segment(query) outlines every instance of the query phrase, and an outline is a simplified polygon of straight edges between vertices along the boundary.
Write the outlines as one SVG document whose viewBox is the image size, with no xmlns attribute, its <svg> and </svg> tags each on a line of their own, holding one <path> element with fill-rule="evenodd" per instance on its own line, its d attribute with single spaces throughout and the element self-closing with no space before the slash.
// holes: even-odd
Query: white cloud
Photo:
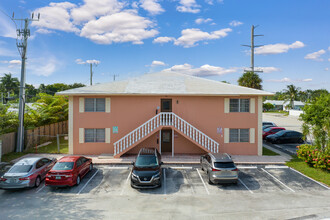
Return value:
<svg viewBox="0 0 330 220">
<path fill-rule="evenodd" d="M 258 70 L 260 68 L 265 73 L 277 72 L 281 71 L 281 69 L 274 67 L 259 67 Z"/>
<path fill-rule="evenodd" d="M 97 20 L 91 20 L 82 28 L 80 36 L 86 37 L 94 42 L 101 44 L 106 44 L 127 42 L 131 42 L 134 44 L 143 44 L 143 40 L 147 38 L 154 37 L 159 32 L 154 29 L 150 29 L 154 24 L 149 20 L 134 13 L 134 11 L 123 11 L 115 14 L 104 16 Z"/>
<path fill-rule="evenodd" d="M 100 64 L 100 61 L 98 60 L 92 59 L 94 60 L 88 60 L 84 61 L 81 59 L 77 59 L 74 61 L 78 64 L 97 64 L 95 65 Z"/>
<path fill-rule="evenodd" d="M 71 21 L 71 17 L 68 11 L 69 10 L 75 7 L 76 7 L 76 5 L 68 2 L 64 2 L 60 3 L 50 3 L 49 6 L 43 7 L 35 10 L 35 13 L 40 13 L 41 17 L 39 21 L 36 21 L 32 22 L 32 26 L 34 26 L 41 29 L 50 29 L 63 31 L 68 32 L 79 32 L 79 29 L 73 25 Z"/>
<path fill-rule="evenodd" d="M 21 60 L 12 60 L 8 62 L 9 64 L 8 68 L 9 66 L 9 68 L 13 68 L 17 67 L 21 65 Z"/>
<path fill-rule="evenodd" d="M 330 63 L 330 58 L 328 60 Z"/>
<path fill-rule="evenodd" d="M 153 43 L 167 43 L 171 41 L 173 41 L 176 39 L 172 37 L 157 37 L 159 38 L 155 38 L 153 41 Z"/>
<path fill-rule="evenodd" d="M 54 33 L 54 31 L 46 29 L 41 28 L 39 29 L 35 32 L 42 34 L 47 34 Z"/>
<path fill-rule="evenodd" d="M 285 77 L 281 79 L 277 79 L 265 80 L 268 82 L 291 82 L 289 83 L 298 82 L 311 82 L 312 80 L 311 78 L 303 79 L 297 79 L 295 80 Z"/>
<path fill-rule="evenodd" d="M 158 2 L 158 0 L 140 0 L 141 5 L 141 9 L 142 8 L 147 11 L 152 15 L 156 15 L 161 13 L 165 11 Z"/>
<path fill-rule="evenodd" d="M 79 24 L 93 20 L 100 16 L 108 15 L 120 12 L 123 7 L 124 7 L 124 3 L 120 2 L 116 0 L 84 0 L 84 4 L 79 7 L 72 9 L 71 13 L 74 23 Z"/>
<path fill-rule="evenodd" d="M 322 49 L 320 50 L 319 51 L 307 54 L 304 58 L 307 59 L 318 61 L 323 61 L 323 59 L 319 57 L 322 55 L 326 53 L 326 51 Z"/>
<path fill-rule="evenodd" d="M 232 68 L 226 69 L 221 67 L 213 66 L 206 64 L 198 68 L 193 68 L 193 66 L 189 64 L 185 63 L 186 64 L 179 65 L 175 65 L 167 69 L 164 69 L 163 72 L 178 72 L 190 75 L 197 76 L 205 76 L 203 77 L 209 76 L 222 75 L 230 73 L 233 73 L 237 71 L 237 68 Z"/>
<path fill-rule="evenodd" d="M 239 21 L 234 20 L 230 22 L 229 25 L 234 27 L 242 25 L 243 23 Z"/>
<path fill-rule="evenodd" d="M 263 54 L 261 55 L 276 54 L 285 53 L 289 51 L 287 50 L 301 48 L 305 46 L 303 42 L 297 41 L 289 45 L 287 44 L 280 44 L 282 43 L 274 44 L 264 45 L 264 46 L 256 48 L 255 50 L 255 54 Z"/>
<path fill-rule="evenodd" d="M 223 29 L 211 32 L 211 33 L 201 31 L 200 29 L 193 28 L 191 29 L 185 29 L 181 31 L 182 36 L 175 40 L 174 43 L 176 45 L 182 46 L 186 48 L 196 46 L 198 41 L 210 40 L 219 39 L 224 37 L 228 35 L 229 34 L 227 33 L 232 31 L 232 29 L 228 28 Z"/>
<path fill-rule="evenodd" d="M 207 23 L 212 21 L 212 19 L 210 18 L 205 19 L 201 18 L 199 18 L 195 20 L 195 23 L 198 24 Z"/>
<path fill-rule="evenodd" d="M 0 13 L 0 36 L 4 37 L 15 38 L 17 37 L 15 25 L 10 19 L 10 18 L 6 16 L 2 13 Z"/>
<path fill-rule="evenodd" d="M 27 63 L 27 68 L 29 73 L 39 76 L 43 76 L 47 77 L 51 75 L 57 70 L 59 66 L 59 62 L 53 57 L 49 57 L 51 58 L 45 58 L 33 59 L 32 58 L 30 63 Z"/>
<path fill-rule="evenodd" d="M 164 62 L 155 60 L 151 62 L 153 63 L 150 65 L 151 67 L 162 66 L 166 66 L 166 64 Z"/>
<path fill-rule="evenodd" d="M 329 71 L 329 68 L 326 68 L 323 70 L 328 71 Z"/>
<path fill-rule="evenodd" d="M 180 0 L 180 5 L 176 7 L 177 11 L 185 13 L 199 13 L 200 11 L 200 9 L 199 9 L 201 6 L 197 4 L 195 0 Z"/>
</svg>

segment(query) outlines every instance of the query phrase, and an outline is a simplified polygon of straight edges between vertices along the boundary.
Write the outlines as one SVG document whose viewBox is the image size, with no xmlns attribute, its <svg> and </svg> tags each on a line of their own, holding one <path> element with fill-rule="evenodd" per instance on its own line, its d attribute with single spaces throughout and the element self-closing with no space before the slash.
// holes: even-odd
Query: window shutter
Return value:
<svg viewBox="0 0 330 220">
<path fill-rule="evenodd" d="M 111 129 L 110 128 L 106 128 L 105 134 L 106 138 L 105 136 L 105 141 L 106 143 L 110 143 L 110 139 Z"/>
<path fill-rule="evenodd" d="M 82 113 L 84 112 L 84 98 L 79 98 L 79 112 Z"/>
<path fill-rule="evenodd" d="M 250 128 L 250 143 L 255 143 L 255 128 Z"/>
<path fill-rule="evenodd" d="M 251 98 L 250 101 L 250 113 L 255 113 L 255 98 Z"/>
<path fill-rule="evenodd" d="M 79 143 L 84 143 L 84 128 L 79 128 Z"/>
<path fill-rule="evenodd" d="M 224 113 L 229 113 L 229 98 L 224 98 Z"/>
<path fill-rule="evenodd" d="M 224 143 L 229 143 L 229 128 L 224 128 Z"/>
<path fill-rule="evenodd" d="M 105 109 L 106 107 L 106 113 L 110 113 L 111 111 L 111 99 L 110 98 L 106 98 L 106 104 Z"/>
</svg>

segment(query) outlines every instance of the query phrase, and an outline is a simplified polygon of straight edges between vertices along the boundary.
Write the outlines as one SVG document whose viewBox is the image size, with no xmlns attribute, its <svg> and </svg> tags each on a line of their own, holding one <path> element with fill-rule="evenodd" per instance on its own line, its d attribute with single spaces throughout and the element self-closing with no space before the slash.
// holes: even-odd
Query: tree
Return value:
<svg viewBox="0 0 330 220">
<path fill-rule="evenodd" d="M 263 105 L 263 109 L 267 111 L 268 111 L 274 108 L 274 105 L 270 103 L 264 103 Z"/>
<path fill-rule="evenodd" d="M 320 149 L 324 150 L 329 149 L 330 143 L 330 94 L 322 94 L 320 97 L 310 101 L 309 104 L 305 105 L 303 108 L 304 113 L 300 114 L 300 118 L 303 122 L 303 131 L 304 135 L 310 135 L 310 131 L 313 134 L 315 141 L 316 146 Z"/>
<path fill-rule="evenodd" d="M 8 110 L 10 106 L 11 105 L 4 105 L 0 104 L 0 134 L 8 133 L 10 132 L 17 131 L 18 125 L 18 117 L 17 113 L 13 112 L 9 112 Z"/>
<path fill-rule="evenodd" d="M 262 80 L 259 76 L 259 75 L 253 72 L 245 72 L 238 80 L 238 84 L 241 86 L 243 86 L 256 89 L 262 89 L 262 84 L 261 86 Z"/>
<path fill-rule="evenodd" d="M 18 96 L 19 94 L 19 88 L 20 84 L 18 78 L 14 77 L 13 78 L 11 73 L 7 74 L 4 74 L 0 81 L 0 88 L 1 92 L 5 93 L 6 94 L 8 93 L 13 94 Z"/>
<path fill-rule="evenodd" d="M 287 85 L 287 89 L 284 90 L 285 98 L 285 100 L 288 100 L 290 105 L 293 110 L 294 106 L 294 101 L 297 100 L 300 89 L 301 88 L 294 86 L 292 83 L 291 85 Z"/>
</svg>

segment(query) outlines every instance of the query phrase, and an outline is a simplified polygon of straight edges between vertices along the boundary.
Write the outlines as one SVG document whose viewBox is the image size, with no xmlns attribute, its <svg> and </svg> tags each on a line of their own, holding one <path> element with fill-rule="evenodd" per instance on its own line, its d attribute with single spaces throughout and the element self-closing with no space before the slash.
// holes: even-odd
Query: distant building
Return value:
<svg viewBox="0 0 330 220">
<path fill-rule="evenodd" d="M 289 110 L 285 107 L 288 105 L 290 105 L 290 102 L 289 101 L 279 100 L 267 100 L 262 103 L 266 104 L 264 103 L 269 103 L 273 105 L 275 107 L 271 110 Z M 306 104 L 300 101 L 294 101 L 294 108 L 292 109 L 297 110 L 301 110 L 304 106 Z"/>
<path fill-rule="evenodd" d="M 11 104 L 7 111 L 10 112 L 14 112 L 18 114 L 19 108 L 18 109 L 18 104 Z M 25 103 L 25 113 L 27 110 L 27 108 L 30 108 L 35 110 L 35 107 L 32 105 L 35 103 Z"/>
</svg>

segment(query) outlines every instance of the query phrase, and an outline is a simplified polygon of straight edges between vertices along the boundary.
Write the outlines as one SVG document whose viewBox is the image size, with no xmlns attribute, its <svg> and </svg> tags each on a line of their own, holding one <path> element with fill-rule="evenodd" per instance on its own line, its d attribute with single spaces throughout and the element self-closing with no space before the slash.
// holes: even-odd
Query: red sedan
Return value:
<svg viewBox="0 0 330 220">
<path fill-rule="evenodd" d="M 286 130 L 285 128 L 281 127 L 268 127 L 270 128 L 266 128 L 263 132 L 263 139 L 267 138 L 266 137 L 266 136 L 277 133 L 278 132 L 282 130 Z"/>
<path fill-rule="evenodd" d="M 81 180 L 87 173 L 93 169 L 92 159 L 81 156 L 66 156 L 62 158 L 61 158 L 47 174 L 46 177 L 45 184 L 51 186 L 70 186 L 79 185 Z"/>
</svg>

